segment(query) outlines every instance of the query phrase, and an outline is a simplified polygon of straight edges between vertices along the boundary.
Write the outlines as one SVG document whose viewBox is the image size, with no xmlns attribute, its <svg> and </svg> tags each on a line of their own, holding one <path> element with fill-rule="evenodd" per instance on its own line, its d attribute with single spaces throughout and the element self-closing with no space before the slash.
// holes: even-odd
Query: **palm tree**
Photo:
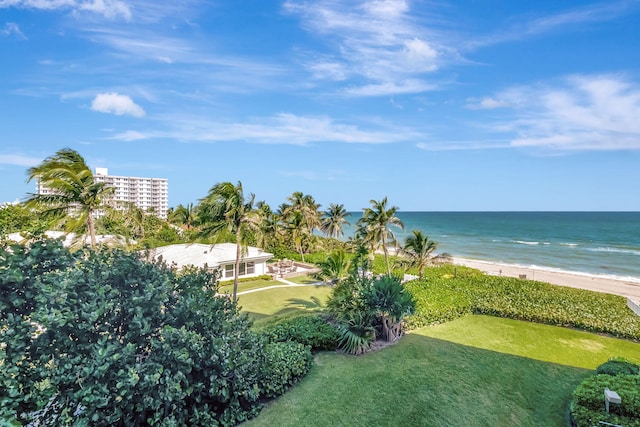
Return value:
<svg viewBox="0 0 640 427">
<path fill-rule="evenodd" d="M 291 203 L 288 207 L 288 212 L 300 212 L 302 216 L 302 220 L 304 227 L 306 227 L 309 234 L 313 234 L 313 230 L 321 225 L 319 210 L 318 210 L 320 206 L 311 195 L 305 195 L 301 192 L 294 192 L 287 200 Z"/>
<path fill-rule="evenodd" d="M 339 282 L 348 277 L 351 269 L 351 262 L 342 248 L 338 250 L 330 253 L 325 260 L 319 263 L 319 266 L 321 270 L 317 275 L 320 279 L 334 283 Z"/>
<path fill-rule="evenodd" d="M 103 201 L 113 194 L 115 189 L 104 183 L 96 182 L 92 173 L 82 156 L 76 151 L 69 148 L 64 148 L 47 158 L 39 165 L 28 169 L 28 182 L 34 179 L 38 180 L 39 184 L 49 190 L 49 194 L 30 194 L 26 201 L 27 207 L 41 208 L 46 216 L 51 216 L 65 222 L 65 228 L 67 232 L 88 230 L 91 240 L 91 246 L 95 247 L 96 241 L 94 217 L 97 211 L 103 207 Z"/>
<path fill-rule="evenodd" d="M 237 301 L 237 291 L 239 275 L 239 268 L 242 257 L 247 251 L 248 241 L 253 238 L 259 231 L 260 217 L 259 213 L 254 207 L 255 196 L 251 193 L 247 201 L 244 194 L 241 181 L 235 185 L 229 182 L 222 182 L 213 186 L 205 197 L 201 199 L 198 208 L 198 215 L 201 226 L 201 236 L 218 238 L 230 234 L 234 236 L 236 245 L 236 257 L 234 268 L 233 301 Z"/>
<path fill-rule="evenodd" d="M 197 216 L 192 202 L 185 206 L 180 203 L 168 216 L 171 223 L 177 224 L 185 226 L 187 230 L 191 230 L 194 226 Z"/>
<path fill-rule="evenodd" d="M 321 225 L 321 229 L 324 235 L 336 239 L 341 237 L 344 235 L 343 228 L 344 225 L 351 225 L 345 218 L 351 214 L 345 210 L 343 204 L 330 204 L 328 210 L 323 213 Z"/>
<path fill-rule="evenodd" d="M 390 226 L 398 227 L 404 230 L 404 223 L 395 215 L 398 209 L 397 206 L 387 207 L 387 196 L 380 201 L 370 200 L 372 208 L 364 208 L 362 217 L 358 221 L 358 226 L 357 235 L 367 243 L 373 252 L 382 247 L 387 269 L 387 275 L 391 274 L 390 270 L 388 249 L 387 245 L 392 244 L 397 245 L 397 239 Z"/>
<path fill-rule="evenodd" d="M 313 197 L 309 195 L 305 195 L 301 192 L 294 192 L 287 200 L 291 204 L 282 204 L 279 209 L 285 226 L 296 249 L 301 255 L 302 260 L 304 263 L 304 241 L 308 241 L 313 235 L 313 230 L 321 225 L 320 216 L 318 209 L 320 205 L 316 203 Z"/>
<path fill-rule="evenodd" d="M 424 268 L 429 264 L 433 257 L 432 254 L 437 247 L 437 242 L 431 241 L 427 235 L 423 235 L 421 231 L 417 230 L 413 230 L 413 236 L 408 236 L 402 249 L 403 253 L 409 256 L 411 266 L 419 268 L 419 279 L 422 280 Z"/>
</svg>

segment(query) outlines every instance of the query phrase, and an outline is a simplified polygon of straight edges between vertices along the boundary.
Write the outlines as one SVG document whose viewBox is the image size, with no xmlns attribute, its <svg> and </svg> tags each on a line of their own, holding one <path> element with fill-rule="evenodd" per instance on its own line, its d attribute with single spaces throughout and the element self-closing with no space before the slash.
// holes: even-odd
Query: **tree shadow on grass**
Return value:
<svg viewBox="0 0 640 427">
<path fill-rule="evenodd" d="M 277 402 L 249 425 L 306 425 L 310 426 L 335 425 L 347 425 L 354 420 L 366 420 L 368 426 L 408 425 L 436 427 L 443 426 L 530 427 L 541 425 L 569 426 L 568 407 L 572 392 L 589 370 L 535 360 L 468 346 L 425 336 L 411 334 L 403 337 L 398 344 L 363 356 L 350 356 L 329 352 L 319 354 L 309 377 Z"/>
</svg>

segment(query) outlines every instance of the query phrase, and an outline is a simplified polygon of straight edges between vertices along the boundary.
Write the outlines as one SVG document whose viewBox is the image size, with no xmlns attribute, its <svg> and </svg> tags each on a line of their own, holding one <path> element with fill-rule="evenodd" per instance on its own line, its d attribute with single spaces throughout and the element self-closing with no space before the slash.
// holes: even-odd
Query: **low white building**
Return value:
<svg viewBox="0 0 640 427">
<path fill-rule="evenodd" d="M 155 248 L 151 251 L 150 256 L 155 259 L 161 258 L 169 265 L 174 265 L 178 268 L 189 266 L 194 266 L 211 270 L 216 269 L 220 270 L 220 280 L 229 280 L 234 278 L 234 266 L 236 259 L 236 245 L 232 243 L 212 244 L 178 244 Z M 266 262 L 274 256 L 258 248 L 249 246 L 241 261 L 239 271 L 239 278 L 246 277 L 254 277 L 267 274 Z"/>
</svg>

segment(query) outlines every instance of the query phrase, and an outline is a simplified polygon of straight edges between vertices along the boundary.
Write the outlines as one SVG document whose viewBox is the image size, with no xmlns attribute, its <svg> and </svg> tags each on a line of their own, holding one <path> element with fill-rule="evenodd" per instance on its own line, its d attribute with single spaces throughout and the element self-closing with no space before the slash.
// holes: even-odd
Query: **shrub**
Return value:
<svg viewBox="0 0 640 427">
<path fill-rule="evenodd" d="M 613 376 L 620 375 L 636 375 L 640 372 L 640 367 L 636 364 L 623 358 L 613 358 L 597 367 L 596 371 L 598 375 L 599 374 L 604 374 Z"/>
<path fill-rule="evenodd" d="M 286 382 L 298 377 L 308 369 L 308 356 L 300 357 L 301 350 L 294 350 L 294 344 L 287 347 L 294 355 L 289 357 L 284 350 L 265 349 L 263 341 L 249 329 L 250 321 L 229 298 L 215 298 L 215 277 L 206 271 L 177 273 L 166 266 L 144 262 L 135 255 L 116 250 L 94 251 L 87 249 L 71 254 L 56 241 L 43 241 L 24 247 L 0 248 L 0 409 L 0 419 L 36 425 L 235 425 L 257 413 L 261 391 L 259 385 L 266 362 L 274 377 L 282 365 L 289 365 Z M 264 393 L 273 393 L 278 387 L 270 386 Z"/>
<path fill-rule="evenodd" d="M 265 360 L 259 380 L 259 387 L 262 397 L 271 398 L 282 394 L 292 385 L 305 375 L 310 370 L 313 359 L 309 347 L 296 342 L 289 341 L 285 342 L 274 342 L 266 344 L 265 353 Z"/>
<path fill-rule="evenodd" d="M 571 412 L 578 427 L 598 425 L 599 421 L 605 421 L 626 426 L 640 426 L 640 375 L 619 375 L 615 376 L 598 374 L 586 378 L 574 391 L 571 406 Z M 605 387 L 617 392 L 621 399 L 621 404 L 614 404 L 610 406 L 611 413 L 607 414 L 605 410 L 604 393 Z"/>
<path fill-rule="evenodd" d="M 342 322 L 338 325 L 338 329 L 340 336 L 339 347 L 347 353 L 355 355 L 359 355 L 364 353 L 371 349 L 372 344 L 375 339 L 375 329 L 372 325 L 371 317 L 366 313 L 359 311 L 346 312 Z"/>
<path fill-rule="evenodd" d="M 561 326 L 568 326 L 595 332 L 608 333 L 618 337 L 640 340 L 640 318 L 627 307 L 625 298 L 614 295 L 513 278 L 490 276 L 469 268 L 451 265 L 431 268 L 427 274 L 428 280 L 408 282 L 405 287 L 412 293 L 416 302 L 416 313 L 408 319 L 408 325 L 413 328 L 446 321 L 466 314 L 477 313 Z"/>
<path fill-rule="evenodd" d="M 294 341 L 310 347 L 312 351 L 333 350 L 337 347 L 339 336 L 337 329 L 320 317 L 315 315 L 307 315 L 285 320 L 275 325 L 270 326 L 262 330 L 262 334 L 271 342 L 275 342 Z"/>
</svg>

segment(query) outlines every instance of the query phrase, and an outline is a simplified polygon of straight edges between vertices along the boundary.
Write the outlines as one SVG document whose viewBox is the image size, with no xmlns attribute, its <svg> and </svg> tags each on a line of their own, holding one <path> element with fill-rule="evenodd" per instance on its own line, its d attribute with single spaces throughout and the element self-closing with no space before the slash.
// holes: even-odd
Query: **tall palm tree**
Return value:
<svg viewBox="0 0 640 427">
<path fill-rule="evenodd" d="M 65 231 L 70 232 L 88 230 L 91 240 L 91 246 L 95 248 L 96 242 L 95 224 L 94 217 L 96 212 L 104 206 L 103 201 L 113 194 L 115 189 L 104 183 L 96 182 L 92 173 L 82 156 L 76 151 L 69 148 L 64 148 L 47 158 L 40 164 L 28 169 L 28 182 L 37 179 L 41 186 L 50 190 L 49 194 L 30 194 L 26 201 L 27 206 L 42 209 L 45 215 L 60 218 L 65 222 Z"/>
<path fill-rule="evenodd" d="M 321 227 L 322 232 L 326 236 L 334 238 L 339 238 L 344 236 L 343 227 L 345 225 L 351 225 L 345 218 L 351 214 L 345 210 L 343 204 L 330 204 L 328 210 L 323 213 Z"/>
<path fill-rule="evenodd" d="M 287 200 L 289 204 L 283 203 L 280 208 L 281 217 L 289 234 L 290 239 L 292 240 L 297 251 L 301 254 L 302 260 L 304 263 L 304 242 L 310 240 L 313 236 L 313 230 L 321 225 L 319 210 L 320 205 L 316 203 L 313 197 L 309 195 L 305 195 L 301 192 L 294 192 Z"/>
<path fill-rule="evenodd" d="M 310 195 L 305 195 L 301 192 L 294 192 L 287 200 L 292 204 L 288 205 L 288 212 L 300 212 L 302 216 L 302 223 L 304 227 L 306 227 L 309 234 L 313 234 L 314 229 L 320 226 L 321 222 L 320 218 L 319 209 L 320 205 L 316 203 L 314 198 Z"/>
<path fill-rule="evenodd" d="M 260 216 L 259 211 L 254 208 L 255 195 L 251 194 L 246 200 L 243 190 L 242 184 L 239 180 L 237 185 L 227 182 L 222 182 L 215 185 L 210 189 L 206 197 L 201 199 L 197 210 L 201 229 L 200 234 L 204 237 L 212 237 L 216 239 L 229 234 L 234 235 L 236 247 L 236 257 L 234 268 L 233 301 L 237 301 L 237 291 L 239 275 L 239 268 L 242 257 L 247 251 L 248 242 L 259 233 Z"/>
<path fill-rule="evenodd" d="M 177 224 L 185 226 L 187 230 L 191 230 L 194 226 L 197 216 L 194 208 L 193 203 L 190 203 L 186 205 L 179 204 L 168 216 L 171 223 Z"/>
<path fill-rule="evenodd" d="M 380 201 L 370 200 L 371 208 L 363 208 L 363 215 L 358 221 L 358 226 L 357 235 L 366 242 L 373 252 L 381 248 L 383 252 L 387 269 L 387 275 L 391 274 L 390 270 L 388 248 L 388 244 L 397 245 L 397 239 L 390 227 L 393 226 L 404 230 L 404 223 L 395 215 L 398 209 L 397 206 L 387 207 L 387 196 Z"/>
<path fill-rule="evenodd" d="M 269 247 L 271 248 L 275 248 L 282 244 L 285 232 L 280 215 L 272 210 L 270 206 L 265 201 L 260 201 L 256 203 L 256 208 L 260 213 L 261 216 L 260 231 L 259 235 L 260 239 L 259 243 L 265 248 Z"/>
<path fill-rule="evenodd" d="M 422 280 L 424 268 L 428 265 L 433 257 L 432 254 L 437 247 L 437 242 L 430 240 L 427 235 L 423 235 L 421 231 L 417 230 L 413 230 L 413 235 L 407 238 L 402 248 L 402 252 L 408 256 L 409 256 L 411 265 L 418 268 L 419 272 L 419 279 Z"/>
</svg>

